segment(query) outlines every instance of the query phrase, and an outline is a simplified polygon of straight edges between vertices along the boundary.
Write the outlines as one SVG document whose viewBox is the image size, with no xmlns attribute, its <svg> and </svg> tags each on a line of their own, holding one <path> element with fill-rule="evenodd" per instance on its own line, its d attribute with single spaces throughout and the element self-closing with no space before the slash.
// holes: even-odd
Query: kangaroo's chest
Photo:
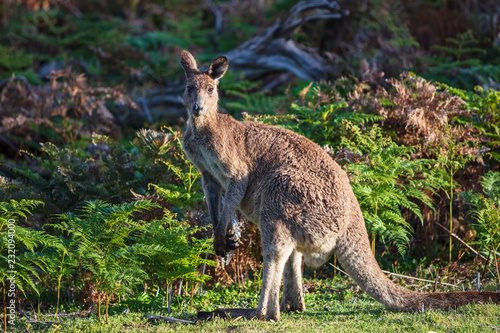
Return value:
<svg viewBox="0 0 500 333">
<path fill-rule="evenodd" d="M 202 136 L 195 135 L 187 130 L 183 140 L 183 148 L 185 153 L 188 158 L 196 167 L 201 172 L 207 172 L 217 179 L 220 185 L 225 189 L 227 188 L 228 172 L 227 167 L 222 161 L 221 153 L 211 144 L 210 139 Z"/>
</svg>

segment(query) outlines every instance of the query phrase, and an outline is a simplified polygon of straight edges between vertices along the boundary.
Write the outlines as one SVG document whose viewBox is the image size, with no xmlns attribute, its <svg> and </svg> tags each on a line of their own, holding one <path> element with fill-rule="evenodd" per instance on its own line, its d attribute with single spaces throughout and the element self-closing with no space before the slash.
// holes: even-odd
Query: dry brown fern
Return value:
<svg viewBox="0 0 500 333">
<path fill-rule="evenodd" d="M 121 91 L 121 87 L 90 87 L 84 75 L 73 73 L 70 68 L 61 71 L 54 71 L 48 84 L 38 86 L 32 85 L 22 77 L 14 77 L 0 83 L 0 146 L 4 146 L 5 150 L 15 154 L 20 149 L 29 148 L 29 141 L 34 144 L 44 141 L 50 141 L 56 144 L 62 144 L 69 140 L 75 140 L 82 135 L 90 137 L 93 132 L 119 138 L 121 131 L 119 120 L 108 110 L 107 103 L 134 109 L 138 108 L 129 96 Z"/>
<path fill-rule="evenodd" d="M 388 91 L 379 87 L 375 95 L 374 105 L 377 113 L 386 118 L 384 127 L 394 130 L 400 144 L 409 145 L 420 145 L 425 153 L 438 146 L 446 150 L 446 144 L 439 144 L 451 137 L 457 142 L 475 142 L 479 140 L 480 132 L 471 126 L 464 126 L 454 125 L 452 120 L 457 117 L 464 117 L 471 118 L 475 115 L 474 111 L 465 108 L 465 103 L 460 97 L 451 95 L 447 91 L 443 91 L 425 79 L 405 73 L 398 79 L 391 78 L 388 82 L 392 88 Z M 459 154 L 477 154 L 476 148 L 464 146 Z"/>
</svg>

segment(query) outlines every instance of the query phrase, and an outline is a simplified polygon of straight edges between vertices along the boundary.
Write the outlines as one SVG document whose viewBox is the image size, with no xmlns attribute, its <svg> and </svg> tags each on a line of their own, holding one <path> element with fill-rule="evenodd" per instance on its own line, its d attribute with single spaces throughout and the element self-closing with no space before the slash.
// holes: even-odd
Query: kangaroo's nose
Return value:
<svg viewBox="0 0 500 333">
<path fill-rule="evenodd" d="M 203 106 L 197 102 L 193 104 L 192 108 L 192 112 L 195 116 L 200 114 L 203 110 Z"/>
</svg>

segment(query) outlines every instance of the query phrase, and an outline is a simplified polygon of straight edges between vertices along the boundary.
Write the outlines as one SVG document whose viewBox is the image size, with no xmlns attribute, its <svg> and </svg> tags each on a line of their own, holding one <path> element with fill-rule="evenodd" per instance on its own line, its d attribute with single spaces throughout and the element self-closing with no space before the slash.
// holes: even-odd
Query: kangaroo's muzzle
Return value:
<svg viewBox="0 0 500 333">
<path fill-rule="evenodd" d="M 204 110 L 203 105 L 197 102 L 196 101 L 192 106 L 192 113 L 194 116 L 198 116 L 199 114 L 203 113 Z"/>
</svg>

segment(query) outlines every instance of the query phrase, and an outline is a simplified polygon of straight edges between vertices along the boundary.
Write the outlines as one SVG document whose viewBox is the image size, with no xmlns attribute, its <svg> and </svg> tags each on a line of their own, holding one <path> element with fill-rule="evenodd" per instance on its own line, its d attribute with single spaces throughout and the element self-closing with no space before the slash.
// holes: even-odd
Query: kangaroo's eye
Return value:
<svg viewBox="0 0 500 333">
<path fill-rule="evenodd" d="M 187 86 L 186 89 L 187 93 L 191 93 L 193 89 L 191 86 Z"/>
<path fill-rule="evenodd" d="M 215 88 L 211 87 L 209 89 L 208 87 L 208 92 L 210 95 L 213 94 L 214 89 Z"/>
</svg>

